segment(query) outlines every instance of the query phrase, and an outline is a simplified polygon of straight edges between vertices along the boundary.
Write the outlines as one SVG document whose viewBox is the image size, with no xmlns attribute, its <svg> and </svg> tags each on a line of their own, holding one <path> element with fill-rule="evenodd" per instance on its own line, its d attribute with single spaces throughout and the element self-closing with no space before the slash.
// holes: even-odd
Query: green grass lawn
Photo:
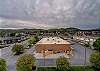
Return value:
<svg viewBox="0 0 100 71">
<path fill-rule="evenodd" d="M 71 66 L 71 71 L 95 71 L 90 67 L 85 67 L 85 68 L 82 66 L 73 66 L 72 68 Z"/>
<path fill-rule="evenodd" d="M 36 70 L 39 71 L 56 71 L 56 68 L 54 67 L 40 67 Z"/>
<path fill-rule="evenodd" d="M 71 70 L 69 71 L 95 71 L 90 67 L 85 67 L 85 68 L 81 66 L 75 66 L 71 67 Z M 39 71 L 57 71 L 55 67 L 44 67 L 46 68 L 42 67 L 40 67 L 36 70 Z"/>
</svg>

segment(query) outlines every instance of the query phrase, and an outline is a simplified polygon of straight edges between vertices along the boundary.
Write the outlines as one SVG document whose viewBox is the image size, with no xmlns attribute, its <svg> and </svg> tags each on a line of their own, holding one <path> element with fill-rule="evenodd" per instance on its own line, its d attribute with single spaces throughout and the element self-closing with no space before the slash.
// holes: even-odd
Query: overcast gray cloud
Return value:
<svg viewBox="0 0 100 71">
<path fill-rule="evenodd" d="M 75 27 L 88 29 L 91 28 L 99 28 L 100 26 L 100 0 L 0 0 L 0 28 L 46 28 L 63 27 Z"/>
</svg>

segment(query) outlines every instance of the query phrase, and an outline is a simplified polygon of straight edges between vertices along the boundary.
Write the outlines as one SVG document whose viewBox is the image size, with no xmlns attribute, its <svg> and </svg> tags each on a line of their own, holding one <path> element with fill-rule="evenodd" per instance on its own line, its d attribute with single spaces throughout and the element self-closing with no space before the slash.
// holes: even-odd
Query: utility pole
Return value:
<svg viewBox="0 0 100 71">
<path fill-rule="evenodd" d="M 84 71 L 86 70 L 86 48 L 85 46 L 84 53 L 85 51 L 84 58 Z"/>
<path fill-rule="evenodd" d="M 0 50 L 0 58 L 2 55 L 1 53 L 2 49 L 0 49 Z"/>
<path fill-rule="evenodd" d="M 43 50 L 44 66 L 45 67 L 45 50 Z M 44 70 L 44 71 L 46 71 Z M 45 68 L 44 68 L 45 69 Z"/>
</svg>

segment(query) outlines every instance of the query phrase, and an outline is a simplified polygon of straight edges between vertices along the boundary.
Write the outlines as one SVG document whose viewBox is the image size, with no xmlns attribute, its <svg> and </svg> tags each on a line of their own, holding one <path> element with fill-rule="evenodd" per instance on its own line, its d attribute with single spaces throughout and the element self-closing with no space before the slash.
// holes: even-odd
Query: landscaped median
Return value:
<svg viewBox="0 0 100 71">
<path fill-rule="evenodd" d="M 94 71 L 91 67 L 87 66 L 86 67 L 82 66 L 72 66 L 70 70 L 68 71 Z M 55 69 L 57 68 L 55 67 L 40 67 L 36 69 L 38 70 L 36 71 L 59 71 Z M 67 71 L 67 70 L 66 69 L 66 71 Z"/>
</svg>

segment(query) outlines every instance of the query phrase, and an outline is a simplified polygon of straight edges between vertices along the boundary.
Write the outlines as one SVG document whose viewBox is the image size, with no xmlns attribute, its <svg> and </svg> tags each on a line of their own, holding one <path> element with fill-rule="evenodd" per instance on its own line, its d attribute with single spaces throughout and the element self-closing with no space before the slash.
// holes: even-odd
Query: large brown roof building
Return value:
<svg viewBox="0 0 100 71">
<path fill-rule="evenodd" d="M 46 37 L 48 38 L 44 38 L 39 41 L 36 45 L 36 52 L 39 53 L 44 53 L 44 52 L 48 55 L 49 54 L 62 53 L 71 54 L 72 53 L 72 49 L 71 48 L 70 43 L 65 40 L 61 39 L 63 38 L 57 37 Z"/>
</svg>

